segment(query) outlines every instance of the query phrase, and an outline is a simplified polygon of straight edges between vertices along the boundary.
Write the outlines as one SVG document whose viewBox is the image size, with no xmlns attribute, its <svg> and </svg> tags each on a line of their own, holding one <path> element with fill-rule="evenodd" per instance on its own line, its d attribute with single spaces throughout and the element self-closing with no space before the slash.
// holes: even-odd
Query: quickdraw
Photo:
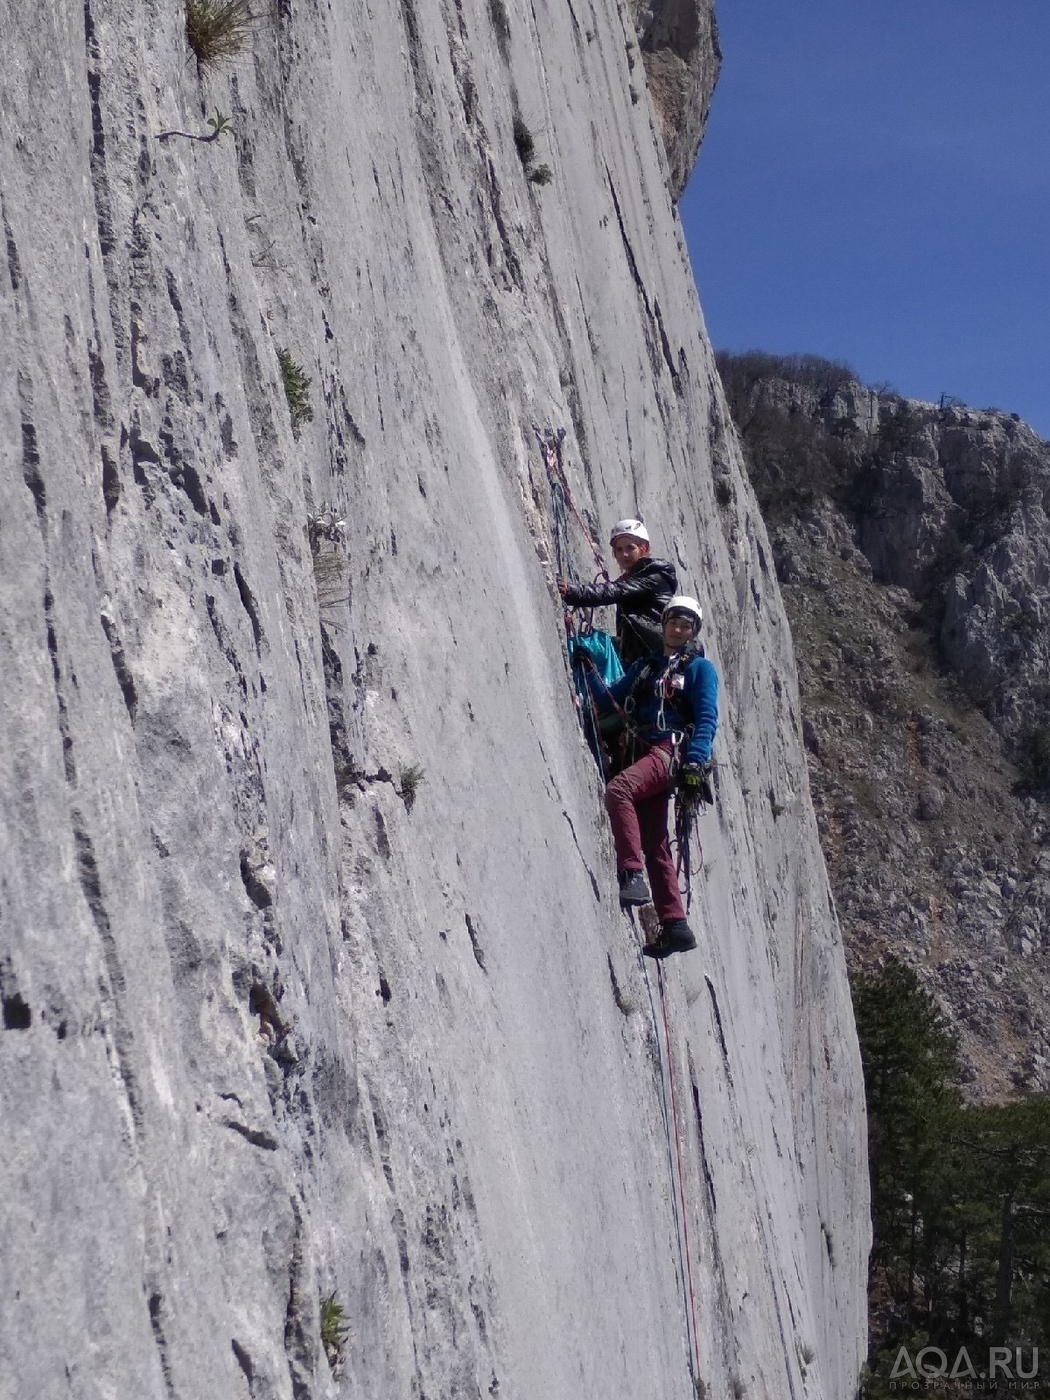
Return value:
<svg viewBox="0 0 1050 1400">
<path fill-rule="evenodd" d="M 699 869 L 703 867 L 703 849 L 697 831 L 697 817 L 703 807 L 714 804 L 714 796 L 710 776 L 711 768 L 709 764 L 704 773 L 703 783 L 699 790 L 689 791 L 678 788 L 675 795 L 674 830 L 674 845 L 676 852 L 676 870 L 680 886 L 684 884 L 684 892 L 687 914 L 691 906 L 691 843 L 695 834 L 699 860 Z"/>
<path fill-rule="evenodd" d="M 646 662 L 633 684 L 624 704 L 626 713 L 633 716 L 637 703 L 637 696 L 641 688 L 652 681 L 660 702 L 657 720 L 658 728 L 663 728 L 665 707 L 669 707 L 674 717 L 684 721 L 686 717 L 675 703 L 676 696 L 682 688 L 682 674 L 686 665 L 699 652 L 689 647 L 675 654 L 662 668 L 651 660 Z"/>
<path fill-rule="evenodd" d="M 556 526 L 555 544 L 559 574 L 577 581 L 577 575 L 567 546 L 567 528 L 559 532 L 558 525 L 567 526 L 566 509 L 574 517 L 592 552 L 598 570 L 602 579 L 607 582 L 610 576 L 592 532 L 575 504 L 566 476 L 563 459 L 563 446 L 566 435 L 565 428 L 542 430 L 535 424 L 533 430 L 543 456 L 552 496 Z M 559 540 L 558 533 L 564 533 L 564 539 Z"/>
</svg>

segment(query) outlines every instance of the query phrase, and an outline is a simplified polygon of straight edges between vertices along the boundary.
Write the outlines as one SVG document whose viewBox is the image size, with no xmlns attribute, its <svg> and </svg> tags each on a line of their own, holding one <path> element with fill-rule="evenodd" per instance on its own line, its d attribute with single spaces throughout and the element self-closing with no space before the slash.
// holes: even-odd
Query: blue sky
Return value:
<svg viewBox="0 0 1050 1400">
<path fill-rule="evenodd" d="M 849 362 L 867 383 L 886 381 L 908 396 L 936 400 L 944 391 L 978 407 L 996 406 L 1019 414 L 1050 439 L 1050 0 L 837 0 L 716 0 L 724 60 L 704 144 L 680 208 L 708 329 L 716 348 L 814 353 Z"/>
</svg>

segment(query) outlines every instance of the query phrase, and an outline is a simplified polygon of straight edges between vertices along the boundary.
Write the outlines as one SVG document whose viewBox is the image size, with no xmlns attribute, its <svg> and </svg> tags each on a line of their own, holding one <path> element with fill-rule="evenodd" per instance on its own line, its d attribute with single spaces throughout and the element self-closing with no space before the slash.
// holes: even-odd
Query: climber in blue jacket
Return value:
<svg viewBox="0 0 1050 1400">
<path fill-rule="evenodd" d="M 622 710 L 627 727 L 628 765 L 608 783 L 605 800 L 616 850 L 621 908 L 649 903 L 650 892 L 642 872 L 648 870 L 654 904 L 662 925 L 660 935 L 642 951 L 657 959 L 695 948 L 697 942 L 686 918 L 667 829 L 668 805 L 675 786 L 696 796 L 706 788 L 712 746 L 718 723 L 718 675 L 695 642 L 702 623 L 702 609 L 694 598 L 679 594 L 670 599 L 662 613 L 663 649 L 635 662 L 621 679 L 595 698 L 600 710 Z"/>
</svg>

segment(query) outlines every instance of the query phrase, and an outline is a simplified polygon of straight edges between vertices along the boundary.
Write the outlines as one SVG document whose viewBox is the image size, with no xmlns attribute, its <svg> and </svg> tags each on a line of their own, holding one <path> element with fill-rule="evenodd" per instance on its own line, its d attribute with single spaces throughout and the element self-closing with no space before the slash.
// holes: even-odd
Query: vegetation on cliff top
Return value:
<svg viewBox="0 0 1050 1400">
<path fill-rule="evenodd" d="M 921 420 L 907 402 L 882 386 L 880 392 L 891 396 L 880 415 L 878 430 L 872 435 L 859 433 L 851 420 L 842 415 L 829 425 L 823 417 L 806 412 L 801 403 L 770 398 L 761 387 L 776 379 L 812 392 L 820 406 L 828 405 L 843 390 L 860 382 L 849 365 L 811 355 L 777 356 L 754 352 L 736 356 L 721 352 L 715 357 L 733 418 L 745 446 L 749 474 L 765 518 L 771 523 L 809 515 L 820 499 L 827 498 L 853 517 L 870 503 L 877 471 L 897 452 L 906 450 L 922 428 Z"/>
</svg>

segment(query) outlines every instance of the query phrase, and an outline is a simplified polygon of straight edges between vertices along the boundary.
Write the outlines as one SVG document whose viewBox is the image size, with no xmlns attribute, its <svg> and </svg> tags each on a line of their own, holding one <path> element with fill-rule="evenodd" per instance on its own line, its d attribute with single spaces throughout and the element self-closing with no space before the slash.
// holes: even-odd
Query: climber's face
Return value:
<svg viewBox="0 0 1050 1400">
<path fill-rule="evenodd" d="M 685 614 L 676 613 L 670 615 L 663 624 L 663 633 L 665 646 L 673 651 L 685 646 L 693 637 L 695 629 L 695 619 Z"/>
<path fill-rule="evenodd" d="M 648 555 L 650 550 L 650 543 L 625 535 L 620 535 L 615 538 L 611 545 L 612 552 L 621 569 L 622 574 L 630 571 L 640 560 Z"/>
</svg>

